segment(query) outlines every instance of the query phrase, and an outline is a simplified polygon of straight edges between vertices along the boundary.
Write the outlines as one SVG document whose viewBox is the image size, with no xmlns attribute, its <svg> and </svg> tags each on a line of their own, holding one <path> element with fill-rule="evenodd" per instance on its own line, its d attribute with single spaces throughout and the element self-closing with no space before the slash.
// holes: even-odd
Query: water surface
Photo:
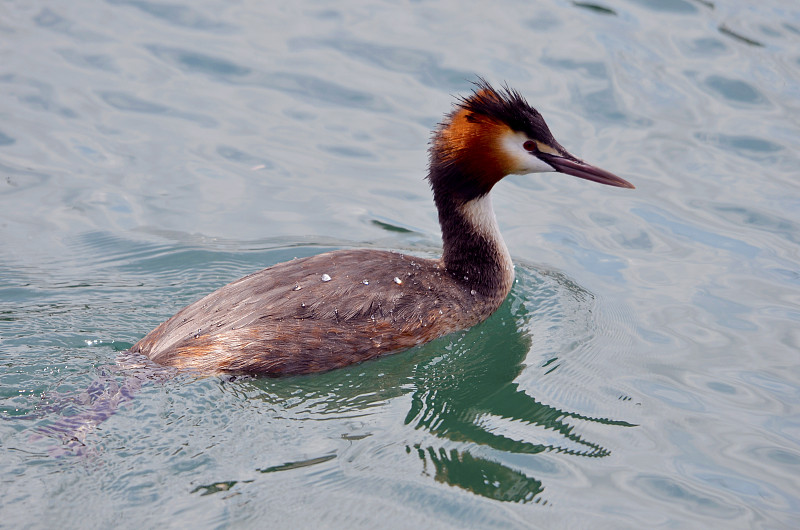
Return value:
<svg viewBox="0 0 800 530">
<path fill-rule="evenodd" d="M 0 11 L 0 510 L 7 527 L 144 527 L 160 525 L 395 528 L 712 527 L 794 527 L 800 520 L 800 213 L 800 10 L 786 2 L 702 1 L 504 2 L 490 8 L 443 1 L 405 4 L 301 2 L 275 7 L 259 2 L 171 2 L 111 0 L 104 3 L 8 2 Z M 245 274 L 285 260 L 340 248 L 390 248 L 432 256 L 440 244 L 437 219 L 424 178 L 429 131 L 477 75 L 518 89 L 542 112 L 560 142 L 577 155 L 635 183 L 636 191 L 603 187 L 561 175 L 511 176 L 495 188 L 494 206 L 517 268 L 517 282 L 508 300 L 488 322 L 414 350 L 327 374 L 281 379 L 169 377 L 116 363 L 121 352 L 187 303 Z M 109 402 L 120 409 L 97 425 L 83 421 Z"/>
</svg>

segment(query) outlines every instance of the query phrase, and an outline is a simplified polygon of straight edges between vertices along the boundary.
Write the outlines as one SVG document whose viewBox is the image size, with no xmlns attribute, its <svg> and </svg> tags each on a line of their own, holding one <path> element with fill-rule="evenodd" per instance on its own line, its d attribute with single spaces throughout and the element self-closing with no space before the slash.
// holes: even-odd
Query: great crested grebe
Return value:
<svg viewBox="0 0 800 530">
<path fill-rule="evenodd" d="M 511 258 L 498 229 L 489 194 L 493 186 L 506 175 L 556 171 L 611 186 L 634 188 L 628 181 L 578 160 L 556 142 L 539 112 L 532 108 L 519 93 L 507 87 L 498 91 L 481 79 L 472 94 L 462 99 L 432 135 L 428 178 L 439 216 L 443 240 L 443 257 L 435 260 L 377 250 L 340 250 L 278 264 L 228 284 L 185 308 L 137 342 L 132 349 L 160 364 L 203 373 L 233 373 L 276 376 L 326 371 L 402 350 L 474 325 L 488 318 L 502 303 L 512 287 L 514 275 Z"/>
</svg>

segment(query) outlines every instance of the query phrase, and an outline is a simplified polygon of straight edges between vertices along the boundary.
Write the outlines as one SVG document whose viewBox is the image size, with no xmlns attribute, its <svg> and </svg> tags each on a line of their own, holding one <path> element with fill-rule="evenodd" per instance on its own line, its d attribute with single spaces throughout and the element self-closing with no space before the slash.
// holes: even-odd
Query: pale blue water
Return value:
<svg viewBox="0 0 800 530">
<path fill-rule="evenodd" d="M 4 2 L 0 13 L 0 528 L 43 527 L 510 528 L 796 528 L 800 521 L 800 7 L 789 1 L 614 0 L 472 3 L 244 2 L 114 0 L 78 2 Z M 637 190 L 619 190 L 555 174 L 510 177 L 495 189 L 495 206 L 519 279 L 507 303 L 484 325 L 406 353 L 323 375 L 275 380 L 176 377 L 149 381 L 113 416 L 64 445 L 58 435 L 36 436 L 45 427 L 69 422 L 131 382 L 132 369 L 112 371 L 118 354 L 179 308 L 233 279 L 277 262 L 334 248 L 373 246 L 433 256 L 439 244 L 437 220 L 424 177 L 429 131 L 477 75 L 518 89 L 543 113 L 558 140 L 577 155 L 636 183 Z"/>
</svg>

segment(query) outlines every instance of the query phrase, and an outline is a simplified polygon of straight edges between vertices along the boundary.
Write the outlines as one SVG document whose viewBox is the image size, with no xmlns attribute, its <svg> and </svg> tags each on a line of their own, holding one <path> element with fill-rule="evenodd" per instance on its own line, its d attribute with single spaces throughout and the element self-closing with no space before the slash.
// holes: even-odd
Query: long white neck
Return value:
<svg viewBox="0 0 800 530">
<path fill-rule="evenodd" d="M 493 208 L 490 194 L 487 194 L 482 197 L 468 202 L 460 207 L 460 209 L 466 221 L 474 230 L 488 241 L 492 242 L 496 248 L 498 261 L 502 268 L 513 272 L 513 266 L 510 254 L 499 230 L 499 228 Z"/>
<path fill-rule="evenodd" d="M 461 204 L 453 203 L 447 204 L 443 210 L 440 203 L 440 222 L 442 226 L 444 247 L 443 258 L 444 264 L 455 279 L 486 295 L 505 297 L 512 285 L 514 274 L 511 258 L 499 230 L 489 193 Z"/>
</svg>

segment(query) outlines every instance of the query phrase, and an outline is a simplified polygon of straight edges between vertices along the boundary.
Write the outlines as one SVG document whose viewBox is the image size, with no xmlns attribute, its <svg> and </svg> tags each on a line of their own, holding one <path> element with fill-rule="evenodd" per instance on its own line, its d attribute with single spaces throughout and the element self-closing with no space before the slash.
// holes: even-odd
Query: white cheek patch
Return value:
<svg viewBox="0 0 800 530">
<path fill-rule="evenodd" d="M 500 143 L 500 147 L 508 158 L 512 161 L 512 174 L 522 174 L 546 172 L 552 172 L 556 171 L 553 167 L 538 158 L 525 149 L 522 145 L 530 139 L 524 134 L 520 132 L 514 132 L 504 135 Z"/>
</svg>

